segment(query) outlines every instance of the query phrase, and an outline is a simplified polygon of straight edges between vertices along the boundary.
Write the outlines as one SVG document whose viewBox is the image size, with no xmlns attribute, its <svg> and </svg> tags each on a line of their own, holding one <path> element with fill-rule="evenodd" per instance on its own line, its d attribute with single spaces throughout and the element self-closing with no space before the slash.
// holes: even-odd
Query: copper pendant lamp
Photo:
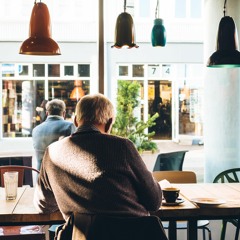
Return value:
<svg viewBox="0 0 240 240">
<path fill-rule="evenodd" d="M 233 18 L 229 16 L 225 16 L 226 8 L 226 0 L 225 0 L 224 7 L 224 16 L 220 21 L 218 30 L 217 41 L 216 52 L 213 53 L 210 57 L 207 64 L 207 67 L 222 68 L 233 68 L 240 67 L 240 53 L 238 50 L 237 36 L 237 32 L 235 24 Z"/>
<path fill-rule="evenodd" d="M 163 19 L 159 18 L 159 9 L 158 11 L 159 5 L 159 0 L 157 0 L 157 4 L 156 8 L 155 15 L 154 25 L 152 29 L 151 38 L 152 46 L 155 47 L 164 47 L 166 44 L 166 32 L 165 28 L 163 24 Z"/>
<path fill-rule="evenodd" d="M 111 47 L 120 48 L 126 47 L 129 48 L 133 48 L 133 47 L 137 48 L 139 47 L 135 42 L 135 30 L 134 23 L 132 17 L 129 13 L 126 12 L 126 0 L 124 0 L 124 12 L 119 15 L 116 22 L 115 33 L 115 44 Z"/>
<path fill-rule="evenodd" d="M 19 53 L 21 54 L 32 55 L 61 55 L 60 49 L 57 43 L 52 39 L 51 28 L 51 24 L 50 15 L 46 4 L 42 3 L 41 1 L 37 3 L 35 1 L 31 16 L 29 30 L 29 38 L 22 43 Z"/>
<path fill-rule="evenodd" d="M 82 87 L 82 81 L 80 80 L 75 80 L 74 83 L 74 88 L 71 93 L 70 95 L 70 99 L 74 101 L 77 101 L 82 98 L 85 94 L 85 93 Z"/>
</svg>

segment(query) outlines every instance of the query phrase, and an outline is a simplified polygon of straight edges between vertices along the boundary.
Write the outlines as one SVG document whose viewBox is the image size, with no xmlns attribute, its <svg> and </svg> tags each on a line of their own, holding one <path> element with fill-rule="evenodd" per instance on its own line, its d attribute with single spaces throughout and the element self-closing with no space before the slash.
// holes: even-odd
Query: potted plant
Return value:
<svg viewBox="0 0 240 240">
<path fill-rule="evenodd" d="M 121 80 L 118 81 L 117 104 L 117 113 L 115 122 L 112 129 L 112 133 L 119 136 L 125 137 L 129 139 L 133 142 L 140 153 L 147 151 L 156 152 L 158 149 L 156 143 L 152 141 L 152 136 L 155 136 L 155 131 L 147 132 L 147 129 L 155 125 L 155 121 L 159 116 L 158 112 L 151 117 L 149 116 L 148 120 L 145 122 L 141 120 L 134 115 L 134 111 L 140 106 L 140 91 L 141 85 L 136 81 L 131 81 Z"/>
</svg>

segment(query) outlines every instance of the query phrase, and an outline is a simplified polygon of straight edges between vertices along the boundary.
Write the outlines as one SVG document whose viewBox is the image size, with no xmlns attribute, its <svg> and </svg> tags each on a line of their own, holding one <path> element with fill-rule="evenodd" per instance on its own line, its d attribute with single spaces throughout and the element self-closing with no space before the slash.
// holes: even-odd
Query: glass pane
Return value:
<svg viewBox="0 0 240 240">
<path fill-rule="evenodd" d="M 193 18 L 201 18 L 202 12 L 202 3 L 201 5 L 202 0 L 191 0 L 191 4 L 190 8 L 191 6 L 190 17 Z"/>
<path fill-rule="evenodd" d="M 133 77 L 144 77 L 144 65 L 133 65 Z"/>
<path fill-rule="evenodd" d="M 186 0 L 175 0 L 175 17 L 178 18 L 186 18 Z"/>
<path fill-rule="evenodd" d="M 3 126 L 2 133 L 3 131 L 3 137 L 30 137 L 32 133 L 32 128 L 39 124 L 36 110 L 36 107 L 41 104 L 41 102 L 44 98 L 44 81 L 42 80 L 35 81 L 25 80 L 4 80 L 2 86 L 3 90 L 2 101 L 3 110 L 3 114 L 2 118 Z"/>
<path fill-rule="evenodd" d="M 155 65 L 148 65 L 148 77 L 160 77 L 160 68 L 159 64 Z"/>
<path fill-rule="evenodd" d="M 33 64 L 33 76 L 36 77 L 44 77 L 45 75 L 45 65 L 43 64 Z"/>
<path fill-rule="evenodd" d="M 74 74 L 74 66 L 64 66 L 64 76 L 73 76 Z"/>
<path fill-rule="evenodd" d="M 28 76 L 29 72 L 29 68 L 28 65 L 19 65 L 18 67 L 18 71 L 20 76 Z"/>
<path fill-rule="evenodd" d="M 49 64 L 48 67 L 48 76 L 51 77 L 60 77 L 60 64 Z"/>
<path fill-rule="evenodd" d="M 156 125 L 150 128 L 149 127 L 149 132 L 155 131 L 156 135 L 152 138 L 157 139 L 172 139 L 172 128 L 171 111 L 172 93 L 172 89 L 171 82 L 167 81 L 161 81 L 158 80 L 154 81 L 148 81 L 148 100 L 149 112 L 148 112 L 152 117 L 155 113 L 159 113 L 159 117 L 155 120 Z"/>
<path fill-rule="evenodd" d="M 2 64 L 2 77 L 14 77 L 15 75 L 15 64 Z"/>
<path fill-rule="evenodd" d="M 128 66 L 119 66 L 119 76 L 128 76 Z"/>
<path fill-rule="evenodd" d="M 49 86 L 48 90 L 49 100 L 56 98 L 60 99 L 64 101 L 66 105 L 66 120 L 72 121 L 72 117 L 74 116 L 75 108 L 77 101 L 83 96 L 87 94 L 89 94 L 89 81 L 77 80 L 49 80 Z"/>
<path fill-rule="evenodd" d="M 78 67 L 78 76 L 81 77 L 90 77 L 90 65 L 88 64 L 79 64 Z"/>
<path fill-rule="evenodd" d="M 150 1 L 148 0 L 140 0 L 139 3 L 139 10 L 140 8 L 139 16 L 143 18 L 146 18 L 150 16 Z"/>
</svg>

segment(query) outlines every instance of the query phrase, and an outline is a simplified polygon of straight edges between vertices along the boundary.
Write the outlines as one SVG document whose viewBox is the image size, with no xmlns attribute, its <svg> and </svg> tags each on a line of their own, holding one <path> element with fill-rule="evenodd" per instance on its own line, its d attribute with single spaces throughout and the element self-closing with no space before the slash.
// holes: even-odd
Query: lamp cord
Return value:
<svg viewBox="0 0 240 240">
<path fill-rule="evenodd" d="M 124 12 L 126 12 L 126 0 L 124 0 Z"/>
<path fill-rule="evenodd" d="M 155 18 L 159 18 L 159 10 L 158 12 L 159 4 L 159 0 L 157 0 L 157 3 L 155 13 Z"/>
<path fill-rule="evenodd" d="M 223 12 L 225 18 L 226 12 L 226 6 L 227 0 L 225 0 L 224 3 Z"/>
</svg>

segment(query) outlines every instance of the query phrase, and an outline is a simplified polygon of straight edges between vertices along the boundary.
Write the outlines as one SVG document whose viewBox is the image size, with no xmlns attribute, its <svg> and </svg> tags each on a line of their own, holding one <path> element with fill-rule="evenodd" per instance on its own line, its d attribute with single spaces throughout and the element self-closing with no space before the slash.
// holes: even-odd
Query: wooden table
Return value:
<svg viewBox="0 0 240 240">
<path fill-rule="evenodd" d="M 18 188 L 17 200 L 13 200 L 5 201 L 5 189 L 0 187 L 0 221 L 1 225 L 23 225 L 38 224 L 45 225 L 45 224 L 49 225 L 57 223 L 62 223 L 63 219 L 61 213 L 59 212 L 48 214 L 39 214 L 36 210 L 33 205 L 33 200 L 34 188 L 27 186 L 22 187 Z"/>
<path fill-rule="evenodd" d="M 173 240 L 177 239 L 176 230 L 176 220 L 188 220 L 188 240 L 197 240 L 197 220 L 218 219 L 224 219 L 239 218 L 240 214 L 240 183 L 223 183 L 225 184 L 217 183 L 207 184 L 173 184 L 180 188 L 181 197 L 186 201 L 184 203 L 178 206 L 162 206 L 157 213 L 153 214 L 158 216 L 163 220 L 170 221 L 169 226 L 169 240 Z M 222 199 L 226 201 L 224 204 L 213 207 L 198 207 L 195 203 L 191 202 L 191 199 L 196 198 L 215 198 Z"/>
<path fill-rule="evenodd" d="M 228 183 L 220 184 L 214 183 L 216 184 L 173 184 L 180 188 L 181 197 L 186 201 L 178 206 L 162 206 L 159 211 L 153 214 L 158 216 L 163 220 L 170 221 L 169 230 L 170 233 L 169 240 L 176 240 L 176 220 L 188 220 L 188 240 L 197 240 L 197 220 L 204 219 L 221 219 L 238 218 L 240 215 L 240 183 Z M 58 212 L 50 214 L 39 214 L 35 209 L 33 205 L 33 197 L 34 189 L 27 186 L 18 189 L 18 196 L 16 200 L 10 201 L 5 201 L 5 189 L 0 187 L 0 219 L 1 225 L 50 224 L 61 223 L 63 220 L 62 215 Z M 226 203 L 218 206 L 219 207 L 205 208 L 199 208 L 196 204 L 192 203 L 190 199 L 201 197 L 212 197 L 226 200 Z"/>
</svg>

